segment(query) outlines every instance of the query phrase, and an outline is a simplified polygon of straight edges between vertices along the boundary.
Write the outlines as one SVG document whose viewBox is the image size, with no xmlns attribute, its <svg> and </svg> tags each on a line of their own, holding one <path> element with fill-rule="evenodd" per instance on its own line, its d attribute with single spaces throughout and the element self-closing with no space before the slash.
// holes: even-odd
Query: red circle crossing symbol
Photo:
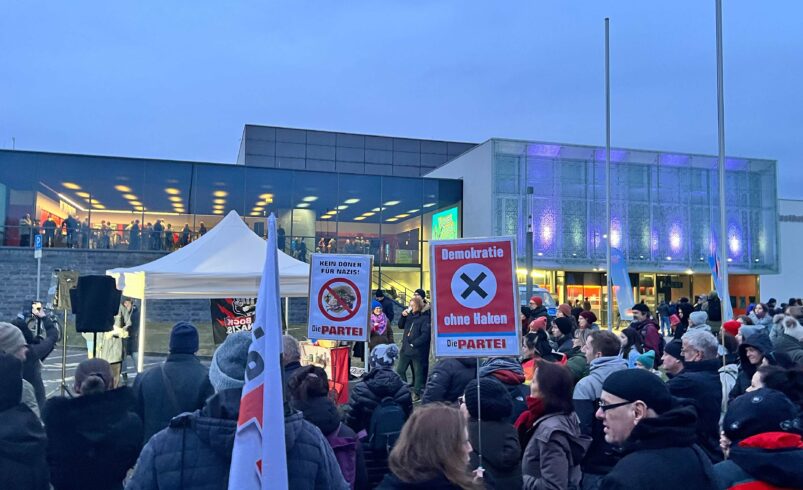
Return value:
<svg viewBox="0 0 803 490">
<path fill-rule="evenodd" d="M 361 295 L 359 289 L 352 281 L 344 278 L 333 278 L 325 283 L 321 288 L 318 295 L 318 305 L 321 312 L 325 317 L 331 320 L 340 322 L 348 320 L 355 316 L 360 309 L 361 301 Z"/>
</svg>

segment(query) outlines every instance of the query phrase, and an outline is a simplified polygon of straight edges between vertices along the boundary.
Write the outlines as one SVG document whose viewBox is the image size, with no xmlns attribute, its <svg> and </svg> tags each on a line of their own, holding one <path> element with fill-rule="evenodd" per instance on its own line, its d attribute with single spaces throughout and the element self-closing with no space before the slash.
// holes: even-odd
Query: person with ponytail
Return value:
<svg viewBox="0 0 803 490">
<path fill-rule="evenodd" d="M 56 397 L 47 400 L 42 413 L 48 439 L 47 457 L 51 475 L 51 484 L 55 490 L 93 490 L 120 489 L 127 472 L 135 463 L 142 447 L 143 433 L 143 423 L 135 411 L 134 395 L 128 387 L 114 389 L 112 369 L 107 361 L 96 358 L 82 361 L 75 370 L 74 398 Z"/>
</svg>

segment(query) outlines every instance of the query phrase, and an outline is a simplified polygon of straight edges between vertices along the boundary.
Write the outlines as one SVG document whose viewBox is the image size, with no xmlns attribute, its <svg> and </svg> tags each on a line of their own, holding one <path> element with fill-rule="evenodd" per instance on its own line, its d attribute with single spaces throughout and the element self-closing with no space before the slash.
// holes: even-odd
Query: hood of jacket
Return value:
<svg viewBox="0 0 803 490">
<path fill-rule="evenodd" d="M 47 439 L 45 431 L 36 415 L 26 406 L 22 404 L 18 404 L 12 407 L 0 412 L 0 435 L 0 458 L 13 460 L 19 463 L 32 463 L 38 461 L 44 455 L 47 444 Z"/>
<path fill-rule="evenodd" d="M 503 471 L 511 471 L 521 463 L 521 450 L 516 429 L 506 421 L 484 421 L 480 422 L 472 417 L 468 422 L 468 428 L 470 439 L 474 441 L 478 440 L 480 423 L 482 427 L 482 444 L 483 450 L 482 454 L 483 462 L 487 462 L 492 468 Z"/>
<path fill-rule="evenodd" d="M 293 408 L 302 412 L 304 419 L 308 421 L 320 429 L 324 436 L 328 436 L 337 430 L 340 425 L 340 415 L 335 404 L 328 397 L 315 397 L 304 400 L 293 400 L 292 405 Z"/>
<path fill-rule="evenodd" d="M 773 345 L 767 333 L 759 332 L 748 337 L 740 344 L 738 349 L 740 364 L 743 370 L 751 374 L 754 373 L 757 367 L 751 365 L 747 357 L 746 352 L 747 347 L 752 347 L 758 350 L 763 355 L 774 350 Z"/>
<path fill-rule="evenodd" d="M 379 400 L 385 397 L 393 397 L 404 384 L 399 375 L 391 368 L 382 368 L 374 369 L 364 375 L 362 379 L 365 385 L 374 396 Z"/>
<path fill-rule="evenodd" d="M 524 371 L 520 364 L 511 358 L 503 358 L 493 358 L 486 361 L 482 364 L 479 371 L 479 376 L 484 377 L 490 375 L 498 371 L 508 371 L 517 375 L 524 376 Z"/>
<path fill-rule="evenodd" d="M 537 439 L 543 443 L 547 443 L 555 432 L 559 432 L 563 434 L 569 442 L 573 460 L 580 462 L 593 441 L 592 438 L 582 433 L 577 415 L 573 413 L 568 414 L 564 413 L 552 413 L 539 418 L 535 423 L 535 430 L 533 437 Z"/>
<path fill-rule="evenodd" d="M 717 373 L 722 366 L 721 360 L 718 358 L 714 358 L 716 359 L 712 359 L 694 362 L 690 362 L 684 363 L 684 372 L 704 372 Z"/>
<path fill-rule="evenodd" d="M 621 449 L 624 453 L 628 453 L 643 450 L 660 449 L 671 447 L 690 447 L 697 441 L 696 430 L 697 415 L 694 408 L 690 406 L 682 406 L 668 411 L 656 417 L 642 420 L 635 427 Z"/>
<path fill-rule="evenodd" d="M 803 488 L 803 442 L 800 435 L 781 432 L 769 432 L 756 435 L 742 440 L 739 445 L 731 449 L 729 458 L 751 476 L 757 480 L 782 488 Z"/>
<path fill-rule="evenodd" d="M 127 432 L 130 426 L 129 416 L 134 414 L 134 397 L 131 389 L 125 386 L 120 388 L 97 394 L 82 396 L 70 399 L 63 397 L 55 397 L 48 400 L 43 420 L 49 431 L 51 426 L 57 430 L 74 433 L 89 442 L 96 444 L 108 441 L 113 446 L 122 433 Z"/>
<path fill-rule="evenodd" d="M 627 368 L 627 360 L 626 360 L 619 356 L 608 356 L 606 357 L 600 357 L 592 360 L 589 366 L 589 373 L 606 377 L 612 372 Z"/>
<path fill-rule="evenodd" d="M 202 409 L 192 413 L 180 415 L 171 420 L 170 427 L 178 428 L 185 427 L 194 432 L 208 447 L 225 460 L 229 460 L 232 452 L 239 413 L 241 396 L 241 388 L 222 390 L 209 398 Z"/>
</svg>

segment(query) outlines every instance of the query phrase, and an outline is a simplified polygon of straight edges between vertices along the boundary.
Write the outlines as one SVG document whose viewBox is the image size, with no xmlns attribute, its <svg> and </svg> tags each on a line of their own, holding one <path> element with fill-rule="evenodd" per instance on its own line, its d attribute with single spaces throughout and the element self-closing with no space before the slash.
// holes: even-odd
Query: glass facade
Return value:
<svg viewBox="0 0 803 490">
<path fill-rule="evenodd" d="M 522 264 L 525 254 L 528 211 L 532 217 L 534 268 L 585 271 L 604 270 L 606 257 L 605 172 L 605 151 L 601 148 L 504 140 L 490 140 L 493 147 L 493 232 L 498 235 L 516 235 Z M 708 273 L 708 256 L 718 237 L 719 221 L 717 159 L 709 156 L 616 149 L 611 151 L 612 207 L 611 245 L 624 251 L 631 272 Z M 773 273 L 778 272 L 776 162 L 767 160 L 727 158 L 726 162 L 727 244 L 729 266 L 732 273 L 745 274 Z M 531 198 L 526 192 L 532 187 Z"/>
<path fill-rule="evenodd" d="M 32 247 L 33 235 L 42 234 L 46 247 L 130 250 L 170 251 L 185 245 L 216 225 L 228 211 L 236 210 L 259 236 L 265 233 L 264 215 L 276 213 L 281 227 L 279 244 L 285 252 L 307 262 L 312 252 L 366 253 L 375 256 L 375 283 L 395 290 L 404 301 L 428 274 L 427 247 L 432 235 L 432 218 L 445 210 L 461 209 L 462 182 L 453 180 L 294 170 L 247 166 L 0 150 L 0 245 Z"/>
</svg>

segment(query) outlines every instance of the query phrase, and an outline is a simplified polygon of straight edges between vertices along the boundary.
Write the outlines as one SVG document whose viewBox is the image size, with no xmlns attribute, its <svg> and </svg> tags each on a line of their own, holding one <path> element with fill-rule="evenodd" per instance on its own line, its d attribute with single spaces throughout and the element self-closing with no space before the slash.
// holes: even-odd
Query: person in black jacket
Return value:
<svg viewBox="0 0 803 490">
<path fill-rule="evenodd" d="M 410 307 L 402 312 L 402 316 L 399 320 L 399 327 L 404 329 L 401 351 L 397 372 L 406 383 L 407 381 L 407 369 L 412 366 L 413 378 L 413 394 L 416 399 L 420 398 L 427 375 L 431 336 L 430 331 L 430 315 L 426 313 L 425 307 L 428 311 L 428 305 L 424 305 L 422 299 L 414 297 L 410 301 Z"/>
<path fill-rule="evenodd" d="M 169 344 L 170 353 L 164 363 L 151 368 L 136 377 L 133 388 L 136 399 L 136 410 L 144 424 L 144 438 L 145 442 L 162 429 L 166 428 L 173 417 L 185 412 L 191 412 L 202 408 L 207 398 L 215 393 L 209 380 L 208 371 L 195 354 L 199 348 L 198 330 L 192 325 L 185 322 L 179 322 L 172 328 Z"/>
<path fill-rule="evenodd" d="M 38 418 L 28 407 L 21 403 L 22 393 L 22 362 L 12 354 L 0 352 L 0 426 L 0 486 L 11 489 L 24 490 L 49 490 L 49 472 L 46 459 L 46 451 L 47 441 L 45 432 Z"/>
<path fill-rule="evenodd" d="M 463 393 L 468 382 L 476 377 L 477 363 L 477 358 L 444 358 L 437 362 L 429 376 L 422 398 L 422 403 L 442 402 L 455 403 Z"/>
<path fill-rule="evenodd" d="M 564 354 L 568 354 L 573 349 L 573 323 L 570 317 L 559 317 L 561 318 L 556 318 L 552 321 L 551 332 L 555 346 L 555 350 Z"/>
<path fill-rule="evenodd" d="M 722 407 L 722 388 L 718 370 L 722 365 L 718 357 L 718 343 L 713 334 L 703 330 L 691 330 L 682 337 L 682 354 L 684 358 L 684 370 L 668 381 L 667 386 L 671 394 L 675 397 L 689 400 L 697 410 L 697 443 L 706 453 L 714 464 L 721 461 L 723 457 L 719 445 L 719 423 Z"/>
<path fill-rule="evenodd" d="M 21 330 L 26 343 L 25 358 L 23 365 L 23 379 L 33 386 L 37 402 L 40 408 L 44 406 L 46 399 L 46 394 L 41 372 L 42 363 L 53 350 L 60 337 L 60 332 L 57 322 L 41 308 L 32 312 L 33 316 L 31 321 L 40 323 L 44 331 L 44 338 L 34 335 L 28 325 L 28 319 L 20 315 L 11 323 Z"/>
<path fill-rule="evenodd" d="M 693 488 L 697 490 L 713 490 L 717 488 L 712 465 L 708 457 L 696 444 L 696 413 L 694 408 L 689 406 L 676 406 L 665 384 L 654 374 L 642 369 L 627 369 L 612 373 L 604 381 L 596 417 L 604 423 L 606 442 L 619 447 L 623 457 L 601 481 L 600 490 L 623 490 L 627 489 L 676 490 L 680 488 Z"/>
<path fill-rule="evenodd" d="M 135 399 L 129 387 L 112 389 L 112 371 L 108 362 L 101 359 L 90 359 L 81 362 L 76 369 L 74 390 L 79 396 L 75 398 L 56 397 L 48 400 L 42 413 L 48 439 L 47 458 L 51 473 L 51 482 L 55 490 L 83 490 L 120 488 L 128 470 L 134 466 L 142 446 L 143 436 L 143 423 L 134 411 Z"/>
<path fill-rule="evenodd" d="M 394 306 L 394 301 L 386 296 L 382 289 L 377 289 L 375 292 L 375 298 L 382 306 L 382 310 L 388 320 L 388 325 L 391 325 L 395 315 Z"/>
</svg>

